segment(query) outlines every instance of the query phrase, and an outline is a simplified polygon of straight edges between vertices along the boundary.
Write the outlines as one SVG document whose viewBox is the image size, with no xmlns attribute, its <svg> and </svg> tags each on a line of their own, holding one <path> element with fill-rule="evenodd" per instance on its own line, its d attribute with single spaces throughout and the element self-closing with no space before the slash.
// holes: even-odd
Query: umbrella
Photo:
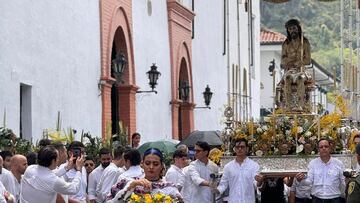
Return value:
<svg viewBox="0 0 360 203">
<path fill-rule="evenodd" d="M 190 133 L 188 137 L 181 141 L 179 144 L 184 144 L 190 148 L 194 148 L 195 143 L 199 141 L 203 141 L 208 143 L 211 146 L 221 146 L 223 143 L 220 137 L 220 132 L 218 131 L 195 131 L 191 133 Z"/>
<path fill-rule="evenodd" d="M 172 142 L 165 140 L 158 140 L 160 141 L 148 142 L 147 142 L 141 145 L 138 149 L 139 152 L 143 155 L 143 154 L 147 149 L 152 148 L 156 148 L 160 150 L 165 155 L 163 156 L 168 155 L 174 153 L 176 149 L 176 144 Z"/>
</svg>

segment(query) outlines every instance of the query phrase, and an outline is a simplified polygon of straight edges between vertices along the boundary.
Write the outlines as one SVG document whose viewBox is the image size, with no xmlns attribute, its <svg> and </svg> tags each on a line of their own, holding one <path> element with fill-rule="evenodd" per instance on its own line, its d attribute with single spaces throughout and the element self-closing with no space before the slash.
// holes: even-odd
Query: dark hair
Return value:
<svg viewBox="0 0 360 203">
<path fill-rule="evenodd" d="M 73 143 L 72 141 L 68 147 L 68 151 L 70 151 L 74 148 L 85 148 L 84 144 L 78 141 L 73 141 Z"/>
<path fill-rule="evenodd" d="M 137 136 L 141 137 L 142 136 L 138 133 L 136 132 L 132 134 L 132 139 L 133 139 Z"/>
<path fill-rule="evenodd" d="M 115 160 L 118 160 L 122 158 L 125 150 L 124 149 L 122 146 L 117 146 L 119 147 L 115 148 L 113 154 L 114 154 L 113 156 Z"/>
<path fill-rule="evenodd" d="M 35 152 L 30 151 L 32 152 L 28 152 L 26 156 L 26 157 L 28 164 L 29 165 L 33 165 L 37 163 L 37 153 Z"/>
<path fill-rule="evenodd" d="M 302 29 L 300 25 L 300 22 L 298 20 L 294 19 L 292 19 L 288 20 L 285 24 L 285 26 L 287 34 L 287 40 L 290 42 L 292 39 L 290 33 L 288 31 L 288 27 L 292 26 L 293 25 L 297 26 L 299 34 L 299 37 L 301 37 L 302 33 Z"/>
<path fill-rule="evenodd" d="M 59 142 L 53 142 L 51 145 L 55 147 L 55 149 L 57 149 L 59 151 L 64 149 L 65 145 L 63 143 Z"/>
<path fill-rule="evenodd" d="M 57 155 L 57 151 L 54 146 L 49 145 L 49 146 L 42 147 L 38 153 L 38 164 L 41 166 L 45 167 L 49 167 L 51 165 L 52 161 L 57 159 L 58 153 Z"/>
<path fill-rule="evenodd" d="M 199 141 L 194 144 L 198 146 L 205 151 L 209 152 L 206 154 L 209 154 L 211 148 L 209 144 L 207 142 Z"/>
<path fill-rule="evenodd" d="M 330 146 L 331 142 L 328 138 L 323 138 L 319 139 L 319 141 L 317 143 L 317 145 L 318 147 L 320 142 L 325 140 L 326 141 L 327 141 Z"/>
<path fill-rule="evenodd" d="M 179 150 L 179 149 L 175 151 L 173 155 L 173 159 L 176 158 L 181 158 L 189 156 L 182 150 Z"/>
<path fill-rule="evenodd" d="M 360 154 L 360 144 L 357 144 L 356 148 L 356 152 L 359 156 Z"/>
<path fill-rule="evenodd" d="M 12 157 L 13 156 L 12 152 L 5 150 L 7 151 L 2 151 L 1 150 L 0 155 L 3 159 L 4 161 L 6 157 Z"/>
<path fill-rule="evenodd" d="M 134 149 L 129 149 L 131 150 L 126 151 L 124 155 L 124 159 L 127 160 L 129 160 L 132 166 L 135 166 L 140 164 L 141 162 L 141 156 L 138 150 Z"/>
<path fill-rule="evenodd" d="M 248 141 L 244 138 L 238 138 L 240 139 L 235 139 L 234 141 L 234 145 L 236 145 L 238 143 L 244 142 L 247 148 L 248 146 L 249 148 Z"/>
<path fill-rule="evenodd" d="M 39 147 L 41 148 L 47 146 L 51 144 L 51 140 L 46 138 L 42 139 L 38 142 Z"/>
<path fill-rule="evenodd" d="M 111 154 L 111 151 L 107 148 L 101 148 L 99 151 L 99 156 L 104 155 Z"/>
<path fill-rule="evenodd" d="M 155 148 L 150 148 L 148 149 L 144 152 L 143 159 L 144 160 L 146 156 L 151 155 L 155 155 L 159 157 L 162 164 L 164 160 L 164 158 L 162 153 L 159 149 Z"/>
<path fill-rule="evenodd" d="M 95 162 L 93 157 L 89 155 L 85 157 L 85 161 L 91 160 L 91 161 Z"/>
</svg>

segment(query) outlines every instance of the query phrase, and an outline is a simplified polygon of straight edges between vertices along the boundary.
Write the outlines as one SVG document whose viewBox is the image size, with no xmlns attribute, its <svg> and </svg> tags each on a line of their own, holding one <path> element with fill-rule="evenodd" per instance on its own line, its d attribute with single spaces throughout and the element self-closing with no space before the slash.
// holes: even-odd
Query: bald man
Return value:
<svg viewBox="0 0 360 203">
<path fill-rule="evenodd" d="M 14 203 L 18 203 L 20 198 L 19 199 L 20 191 L 21 186 L 20 188 L 21 177 L 24 173 L 28 165 L 26 157 L 22 155 L 18 154 L 17 154 L 13 156 L 10 161 L 11 163 L 11 172 L 13 176 L 13 184 L 11 188 L 9 189 L 8 189 L 10 193 L 14 195 Z"/>
</svg>

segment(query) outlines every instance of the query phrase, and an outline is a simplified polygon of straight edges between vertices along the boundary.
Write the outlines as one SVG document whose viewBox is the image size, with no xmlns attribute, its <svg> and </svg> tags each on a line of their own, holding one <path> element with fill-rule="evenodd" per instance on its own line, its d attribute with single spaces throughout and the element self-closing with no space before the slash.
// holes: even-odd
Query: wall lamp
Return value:
<svg viewBox="0 0 360 203">
<path fill-rule="evenodd" d="M 153 65 L 152 65 L 150 70 L 147 73 L 149 81 L 149 84 L 151 88 L 151 90 L 145 91 L 137 91 L 137 93 L 150 93 L 155 92 L 153 93 L 157 94 L 157 92 L 158 91 L 154 90 L 157 84 L 158 84 L 157 81 L 161 74 L 157 69 L 158 68 L 154 62 Z"/>
</svg>

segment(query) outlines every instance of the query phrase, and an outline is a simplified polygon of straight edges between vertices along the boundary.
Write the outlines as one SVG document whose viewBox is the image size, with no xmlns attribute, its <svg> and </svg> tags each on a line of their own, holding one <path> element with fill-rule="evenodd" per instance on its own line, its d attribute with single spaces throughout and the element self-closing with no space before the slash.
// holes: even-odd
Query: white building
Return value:
<svg viewBox="0 0 360 203">
<path fill-rule="evenodd" d="M 242 1 L 204 1 L 146 0 L 138 1 L 124 0 L 74 1 L 18 0 L 10 1 L 0 0 L 0 69 L 2 73 L 0 77 L 0 110 L 1 114 L 6 110 L 6 126 L 22 137 L 35 141 L 41 138 L 43 129 L 48 128 L 55 128 L 58 112 L 61 112 L 61 123 L 63 128 L 72 127 L 79 131 L 84 130 L 94 135 L 103 136 L 112 128 L 113 134 L 119 120 L 123 121 L 130 134 L 136 131 L 142 134 L 143 141 L 164 138 L 183 138 L 194 130 L 218 130 L 224 128 L 221 123 L 224 107 L 230 100 L 237 102 L 235 109 L 239 118 L 258 118 L 260 105 L 260 40 L 260 27 L 259 0 L 250 1 L 246 4 Z M 114 75 L 111 69 L 111 61 L 120 53 L 124 54 L 127 64 L 120 86 L 116 88 Z M 154 62 L 161 73 L 156 90 L 158 94 L 136 92 L 150 89 L 146 73 Z M 195 109 L 204 105 L 203 93 L 207 84 L 213 92 L 210 109 Z M 184 103 L 179 94 L 179 84 L 183 81 L 189 82 L 190 92 L 188 99 Z M 240 95 L 240 89 L 246 97 L 235 99 L 228 99 L 230 95 Z M 238 67 L 238 74 L 232 75 L 232 67 Z M 238 84 L 232 88 L 233 77 Z M 240 104 L 247 104 L 247 108 L 240 108 Z"/>
</svg>

